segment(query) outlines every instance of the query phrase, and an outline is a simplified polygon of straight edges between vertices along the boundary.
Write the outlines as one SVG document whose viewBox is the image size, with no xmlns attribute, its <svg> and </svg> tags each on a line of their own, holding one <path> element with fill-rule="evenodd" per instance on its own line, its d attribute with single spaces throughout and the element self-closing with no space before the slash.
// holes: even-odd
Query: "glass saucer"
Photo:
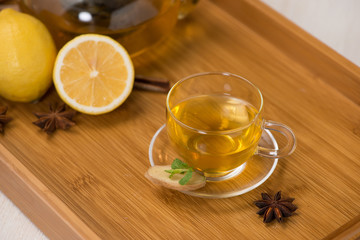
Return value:
<svg viewBox="0 0 360 240">
<path fill-rule="evenodd" d="M 263 183 L 269 178 L 275 169 L 278 162 L 278 159 L 265 158 L 255 155 L 251 159 L 241 166 L 239 168 L 237 175 L 227 180 L 215 182 L 207 181 L 205 187 L 196 190 L 188 191 L 183 191 L 183 193 L 197 197 L 208 198 L 226 198 L 241 195 L 250 191 L 261 185 Z M 150 142 L 149 151 L 149 158 L 151 166 L 160 165 L 170 165 L 175 158 L 179 158 L 179 156 L 173 148 L 169 141 L 166 130 L 165 123 L 155 134 Z M 277 143 L 270 131 L 264 129 L 259 145 L 265 147 L 278 149 Z"/>
</svg>

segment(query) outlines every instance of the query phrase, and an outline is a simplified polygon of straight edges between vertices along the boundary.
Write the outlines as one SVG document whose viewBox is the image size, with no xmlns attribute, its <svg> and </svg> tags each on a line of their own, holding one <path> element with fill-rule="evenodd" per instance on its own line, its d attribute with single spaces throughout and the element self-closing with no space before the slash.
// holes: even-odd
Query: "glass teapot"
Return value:
<svg viewBox="0 0 360 240">
<path fill-rule="evenodd" d="M 38 18 L 46 25 L 53 36 L 57 47 L 60 48 L 68 41 L 78 35 L 88 33 L 95 33 L 108 35 L 121 43 L 127 50 L 132 57 L 137 56 L 168 35 L 176 23 L 178 19 L 185 17 L 194 7 L 199 0 L 50 0 L 21 0 L 18 5 L 22 11 L 30 14 Z"/>
</svg>

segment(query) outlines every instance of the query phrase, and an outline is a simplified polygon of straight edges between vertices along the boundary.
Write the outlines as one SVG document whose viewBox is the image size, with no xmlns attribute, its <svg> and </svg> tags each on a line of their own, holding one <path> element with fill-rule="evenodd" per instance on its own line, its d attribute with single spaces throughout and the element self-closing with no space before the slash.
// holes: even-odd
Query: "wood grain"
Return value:
<svg viewBox="0 0 360 240">
<path fill-rule="evenodd" d="M 0 188 L 51 238 L 60 238 L 56 231 L 58 221 L 62 222 L 67 236 L 92 239 L 97 236 L 103 239 L 165 239 L 169 238 L 182 239 L 319 239 L 327 237 L 333 238 L 345 233 L 352 237 L 356 234 L 360 212 L 360 180 L 359 176 L 360 164 L 360 73 L 358 68 L 280 16 L 260 2 L 247 0 L 235 1 L 208 1 L 204 0 L 190 17 L 179 23 L 172 36 L 146 55 L 134 60 L 137 74 L 167 78 L 173 82 L 192 73 L 208 71 L 228 71 L 244 76 L 253 82 L 262 90 L 265 101 L 265 118 L 282 122 L 293 128 L 298 140 L 298 148 L 292 156 L 281 160 L 273 175 L 262 186 L 242 196 L 219 200 L 211 200 L 192 197 L 152 185 L 143 176 L 149 165 L 147 151 L 151 137 L 165 121 L 165 95 L 134 90 L 129 99 L 119 108 L 113 112 L 102 116 L 90 116 L 78 114 L 75 118 L 77 125 L 67 131 L 58 131 L 50 137 L 30 123 L 35 119 L 31 112 L 45 110 L 49 102 L 60 101 L 53 88 L 42 101 L 36 104 L 21 104 L 0 100 L 0 104 L 9 106 L 8 114 L 15 119 L 7 127 L 5 135 L 1 136 L 0 175 Z M 286 196 L 294 197 L 299 208 L 296 214 L 281 225 L 275 222 L 265 225 L 260 217 L 255 214 L 257 210 L 253 203 L 264 192 L 274 193 L 281 189 Z M 47 210 L 29 211 L 30 205 L 22 204 L 25 198 L 32 197 L 37 204 L 50 206 Z M 55 216 L 45 223 L 39 217 L 48 211 Z M 27 174 L 16 174 L 12 162 L 19 168 Z M 10 185 L 12 181 L 19 183 L 17 187 Z"/>
<path fill-rule="evenodd" d="M 32 174 L 9 152 L 0 144 L 0 167 L 2 170 L 0 177 L 0 182 L 2 187 L 2 191 L 11 198 L 16 199 L 21 199 L 17 204 L 28 215 L 32 216 L 33 220 L 42 226 L 42 230 L 53 239 L 80 239 L 84 238 L 91 239 L 98 239 L 97 235 L 95 234 L 48 189 Z"/>
</svg>

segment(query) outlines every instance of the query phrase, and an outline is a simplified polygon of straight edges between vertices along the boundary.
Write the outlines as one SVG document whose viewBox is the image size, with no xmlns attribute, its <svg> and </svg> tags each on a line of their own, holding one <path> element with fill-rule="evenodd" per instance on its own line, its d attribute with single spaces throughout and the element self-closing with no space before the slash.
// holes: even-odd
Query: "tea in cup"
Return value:
<svg viewBox="0 0 360 240">
<path fill-rule="evenodd" d="M 214 181 L 224 180 L 234 176 L 233 172 L 246 162 L 255 154 L 270 158 L 278 158 L 288 156 L 294 151 L 296 144 L 295 136 L 290 128 L 280 123 L 264 120 L 262 116 L 263 112 L 263 98 L 259 89 L 243 77 L 228 73 L 199 73 L 178 81 L 171 89 L 168 94 L 166 103 L 167 107 L 167 122 L 166 126 L 169 139 L 179 156 L 192 167 L 206 176 L 207 180 Z M 270 149 L 262 147 L 258 144 L 264 129 L 274 130 L 282 133 L 287 138 L 287 145 L 279 149 Z"/>
</svg>

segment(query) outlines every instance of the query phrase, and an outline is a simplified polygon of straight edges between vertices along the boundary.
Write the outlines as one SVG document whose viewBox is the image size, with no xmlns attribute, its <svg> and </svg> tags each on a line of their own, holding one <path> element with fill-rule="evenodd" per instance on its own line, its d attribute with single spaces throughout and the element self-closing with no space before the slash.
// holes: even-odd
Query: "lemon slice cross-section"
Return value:
<svg viewBox="0 0 360 240">
<path fill-rule="evenodd" d="M 53 74 L 53 79 L 56 90 L 63 101 L 76 110 L 83 113 L 96 115 L 110 112 L 119 106 L 125 101 L 132 91 L 134 80 L 134 68 L 130 57 L 125 49 L 117 42 L 111 38 L 106 36 L 95 34 L 85 34 L 77 37 L 67 43 L 59 52 L 55 62 Z"/>
</svg>

